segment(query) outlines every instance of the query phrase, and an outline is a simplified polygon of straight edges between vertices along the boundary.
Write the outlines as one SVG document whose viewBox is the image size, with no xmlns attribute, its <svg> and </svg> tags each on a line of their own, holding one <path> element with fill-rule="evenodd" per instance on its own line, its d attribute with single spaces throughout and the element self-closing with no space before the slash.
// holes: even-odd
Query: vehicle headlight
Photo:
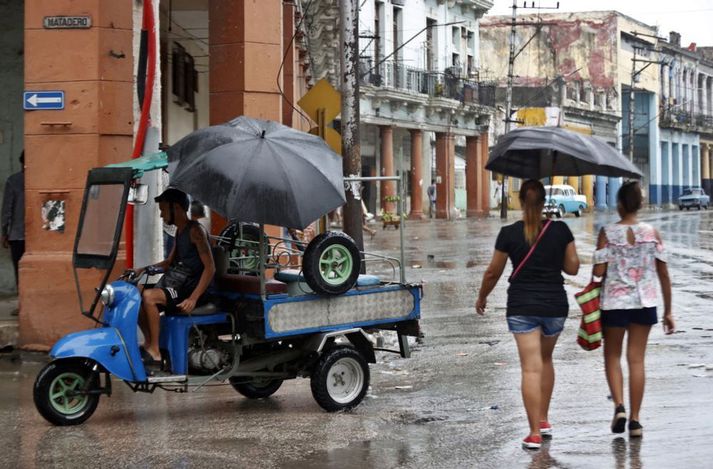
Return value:
<svg viewBox="0 0 713 469">
<path fill-rule="evenodd" d="M 115 298 L 115 293 L 113 287 L 110 285 L 106 285 L 101 292 L 100 299 L 103 304 L 108 307 L 112 306 Z"/>
</svg>

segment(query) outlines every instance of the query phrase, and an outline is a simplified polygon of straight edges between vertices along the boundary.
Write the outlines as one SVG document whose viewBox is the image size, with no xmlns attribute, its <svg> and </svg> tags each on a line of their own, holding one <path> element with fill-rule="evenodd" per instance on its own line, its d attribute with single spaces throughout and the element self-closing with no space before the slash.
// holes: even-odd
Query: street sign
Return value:
<svg viewBox="0 0 713 469">
<path fill-rule="evenodd" d="M 90 29 L 92 24 L 90 16 L 45 16 L 43 22 L 44 29 Z"/>
<path fill-rule="evenodd" d="M 23 106 L 25 110 L 60 110 L 64 109 L 64 91 L 25 91 L 23 94 Z"/>
<path fill-rule="evenodd" d="M 297 103 L 307 113 L 310 118 L 316 122 L 318 118 L 317 115 L 319 109 L 324 109 L 325 113 L 324 118 L 326 124 L 328 124 L 341 113 L 341 95 L 339 91 L 335 90 L 327 80 L 323 79 L 315 84 L 310 91 L 305 94 Z"/>
</svg>

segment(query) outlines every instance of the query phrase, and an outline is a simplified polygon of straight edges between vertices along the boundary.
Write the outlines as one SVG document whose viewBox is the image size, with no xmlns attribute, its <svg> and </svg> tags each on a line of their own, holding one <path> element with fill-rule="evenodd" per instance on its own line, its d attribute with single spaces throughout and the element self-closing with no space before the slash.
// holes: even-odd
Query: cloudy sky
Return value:
<svg viewBox="0 0 713 469">
<path fill-rule="evenodd" d="M 615 10 L 632 17 L 647 24 L 659 27 L 659 34 L 664 37 L 668 37 L 669 31 L 678 31 L 682 34 L 681 43 L 684 47 L 692 42 L 696 42 L 698 46 L 713 46 L 713 0 L 680 0 L 676 1 L 666 0 L 560 0 L 559 12 L 582 11 Z M 512 0 L 494 0 L 495 5 L 489 13 L 499 15 L 511 15 Z M 535 0 L 535 6 L 547 7 L 556 5 L 557 0 Z M 532 13 L 539 11 L 530 9 L 524 10 L 518 9 L 519 13 Z M 523 0 L 517 0 L 518 6 L 522 6 Z M 544 13 L 558 10 L 538 10 Z M 526 4 L 531 5 L 532 0 L 528 0 Z"/>
</svg>

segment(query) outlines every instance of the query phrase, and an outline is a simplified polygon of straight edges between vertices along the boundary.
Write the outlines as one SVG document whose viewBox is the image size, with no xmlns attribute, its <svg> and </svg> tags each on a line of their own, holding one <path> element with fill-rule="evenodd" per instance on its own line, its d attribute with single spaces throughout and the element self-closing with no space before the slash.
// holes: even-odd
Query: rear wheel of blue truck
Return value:
<svg viewBox="0 0 713 469">
<path fill-rule="evenodd" d="M 258 379 L 248 382 L 242 382 L 237 378 L 231 378 L 230 382 L 234 389 L 244 396 L 250 399 L 259 399 L 268 397 L 275 393 L 281 386 L 284 380 L 280 379 Z"/>
<path fill-rule="evenodd" d="M 368 363 L 362 354 L 354 348 L 349 346 L 337 346 L 329 349 L 324 352 L 313 369 L 311 377 L 311 388 L 314 399 L 322 408 L 329 412 L 352 409 L 362 401 L 368 389 L 370 377 Z"/>
<path fill-rule="evenodd" d="M 34 385 L 33 392 L 34 402 L 39 413 L 48 421 L 56 426 L 78 425 L 90 418 L 96 409 L 99 401 L 99 393 L 93 393 L 99 380 L 99 373 L 92 370 L 92 363 L 82 359 L 68 359 L 53 361 L 44 367 L 39 373 Z"/>
</svg>

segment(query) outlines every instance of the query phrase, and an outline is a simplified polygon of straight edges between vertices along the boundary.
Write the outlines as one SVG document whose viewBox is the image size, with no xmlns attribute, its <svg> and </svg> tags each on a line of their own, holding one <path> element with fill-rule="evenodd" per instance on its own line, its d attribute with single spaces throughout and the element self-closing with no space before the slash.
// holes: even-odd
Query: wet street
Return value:
<svg viewBox="0 0 713 469">
<path fill-rule="evenodd" d="M 556 383 L 550 418 L 555 435 L 538 451 L 521 450 L 520 443 L 528 429 L 519 389 L 520 373 L 515 345 L 503 319 L 508 270 L 489 299 L 486 317 L 476 317 L 474 310 L 475 293 L 491 255 L 496 235 L 502 223 L 499 219 L 409 222 L 405 233 L 407 280 L 425 283 L 421 325 L 425 335 L 421 344 L 415 344 L 411 360 L 382 352 L 371 369 L 371 388 L 364 402 L 350 413 L 326 414 L 313 400 L 308 379 L 288 381 L 272 398 L 254 401 L 242 397 L 229 386 L 217 386 L 186 394 L 167 393 L 137 394 L 115 380 L 113 397 L 102 397 L 97 412 L 86 424 L 76 427 L 51 427 L 34 409 L 31 389 L 43 357 L 28 355 L 0 357 L 0 444 L 4 449 L 0 467 L 142 467 L 361 468 L 558 468 L 681 468 L 710 467 L 713 456 L 713 314 L 713 212 L 646 212 L 640 218 L 658 227 L 668 248 L 678 334 L 665 337 L 659 324 L 652 331 L 647 358 L 647 389 L 641 416 L 646 436 L 638 441 L 613 436 L 608 429 L 613 408 L 608 396 L 601 351 L 585 352 L 575 344 L 579 315 L 570 294 L 570 316 L 555 352 Z M 600 214 L 565 219 L 574 233 L 583 265 L 578 276 L 567 278 L 567 291 L 573 293 L 587 284 L 598 226 L 614 217 Z M 366 250 L 397 257 L 399 232 L 378 229 L 376 236 L 367 242 Z"/>
</svg>

